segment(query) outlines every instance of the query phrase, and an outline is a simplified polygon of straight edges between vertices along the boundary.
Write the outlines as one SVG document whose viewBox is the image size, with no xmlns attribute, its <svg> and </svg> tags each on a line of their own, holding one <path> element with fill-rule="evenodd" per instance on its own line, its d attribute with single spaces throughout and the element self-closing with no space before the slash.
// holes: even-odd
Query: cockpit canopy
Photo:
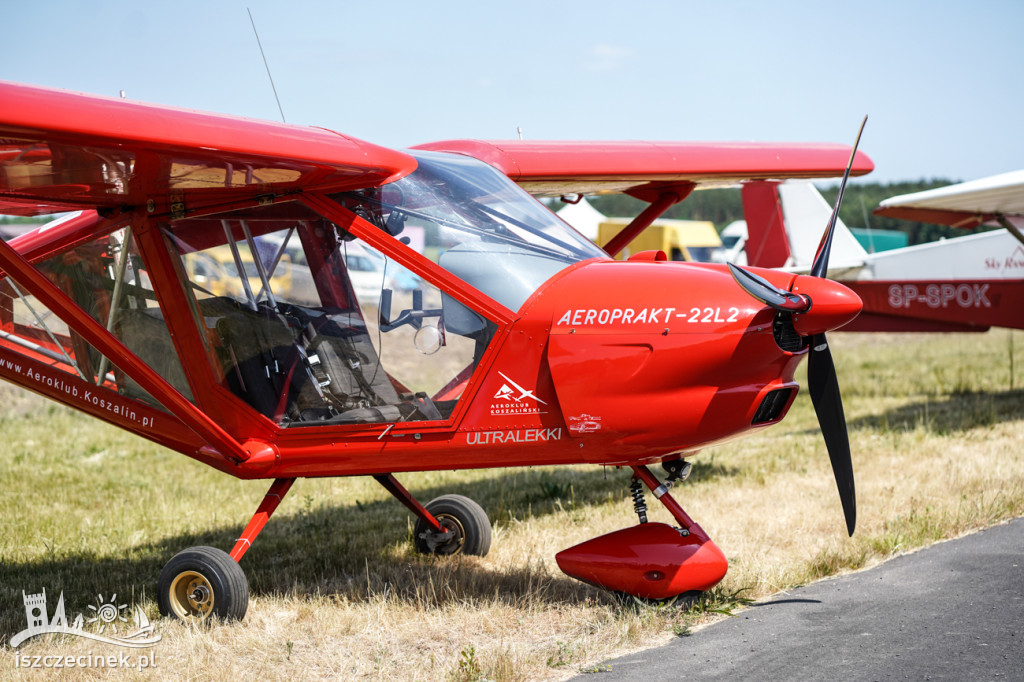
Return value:
<svg viewBox="0 0 1024 682">
<path fill-rule="evenodd" d="M 414 150 L 413 155 L 419 164 L 417 170 L 398 181 L 372 189 L 334 195 L 334 199 L 378 227 L 408 244 L 421 241 L 440 266 L 511 310 L 516 311 L 549 278 L 570 264 L 590 258 L 607 258 L 607 254 L 536 201 L 496 169 L 471 157 Z"/>
</svg>

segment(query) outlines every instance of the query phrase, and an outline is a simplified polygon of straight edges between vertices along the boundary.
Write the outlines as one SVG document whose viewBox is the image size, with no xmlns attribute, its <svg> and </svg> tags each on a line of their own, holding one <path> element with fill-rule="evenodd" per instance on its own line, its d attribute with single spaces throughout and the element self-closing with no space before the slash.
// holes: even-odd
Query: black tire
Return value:
<svg viewBox="0 0 1024 682">
<path fill-rule="evenodd" d="M 488 553 L 491 541 L 491 527 L 485 511 L 473 500 L 464 496 L 452 494 L 439 497 L 426 504 L 426 508 L 451 535 L 450 539 L 440 538 L 438 533 L 422 520 L 417 520 L 414 529 L 414 542 L 416 550 L 423 554 L 446 555 L 462 554 L 484 556 Z"/>
<path fill-rule="evenodd" d="M 675 596 L 658 599 L 635 596 L 621 591 L 609 591 L 615 600 L 621 607 L 639 609 L 665 609 L 675 607 L 685 608 L 691 606 L 701 598 L 704 592 L 698 591 L 687 591 Z"/>
<path fill-rule="evenodd" d="M 205 621 L 214 616 L 227 620 L 242 620 L 247 610 L 249 595 L 248 582 L 239 564 L 227 553 L 219 549 L 206 546 L 196 546 L 179 552 L 166 564 L 158 580 L 158 602 L 161 615 L 172 616 L 184 621 Z"/>
</svg>

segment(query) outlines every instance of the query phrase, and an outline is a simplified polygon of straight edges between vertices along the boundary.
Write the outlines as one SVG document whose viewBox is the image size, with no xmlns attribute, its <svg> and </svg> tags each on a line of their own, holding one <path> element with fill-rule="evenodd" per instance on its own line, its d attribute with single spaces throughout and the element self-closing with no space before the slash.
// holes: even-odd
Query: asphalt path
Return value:
<svg viewBox="0 0 1024 682">
<path fill-rule="evenodd" d="M 670 644 L 608 661 L 573 679 L 587 682 L 691 680 L 1024 680 L 1024 519 L 1017 520 L 889 560 L 877 567 L 795 589 L 737 612 L 735 616 L 673 640 Z"/>
</svg>

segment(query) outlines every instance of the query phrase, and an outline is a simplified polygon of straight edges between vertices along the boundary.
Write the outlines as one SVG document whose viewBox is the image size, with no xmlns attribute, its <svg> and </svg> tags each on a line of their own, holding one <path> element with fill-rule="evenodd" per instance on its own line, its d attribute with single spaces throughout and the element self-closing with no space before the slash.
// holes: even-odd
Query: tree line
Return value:
<svg viewBox="0 0 1024 682">
<path fill-rule="evenodd" d="M 924 243 L 990 229 L 985 227 L 970 230 L 903 220 L 874 215 L 872 211 L 886 198 L 947 186 L 960 181 L 944 179 L 922 180 L 916 182 L 872 183 L 850 182 L 845 190 L 843 204 L 840 210 L 840 218 L 849 227 L 866 227 L 879 230 L 897 230 L 907 233 L 909 245 Z M 670 208 L 662 217 L 686 220 L 705 220 L 713 222 L 719 231 L 731 222 L 744 219 L 740 188 L 736 187 L 695 191 L 682 202 Z M 620 194 L 589 197 L 588 201 L 604 215 L 619 217 L 633 217 L 646 207 L 647 203 L 629 196 Z M 838 182 L 830 187 L 818 187 L 827 203 L 834 204 L 839 186 Z M 557 211 L 560 205 L 556 201 L 552 208 Z"/>
</svg>

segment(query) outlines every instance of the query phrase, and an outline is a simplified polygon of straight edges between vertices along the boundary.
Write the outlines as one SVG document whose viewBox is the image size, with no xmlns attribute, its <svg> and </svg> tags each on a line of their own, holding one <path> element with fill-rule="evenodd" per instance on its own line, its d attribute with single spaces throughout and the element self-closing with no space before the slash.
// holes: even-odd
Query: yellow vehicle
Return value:
<svg viewBox="0 0 1024 682">
<path fill-rule="evenodd" d="M 712 252 L 721 246 L 722 242 L 712 222 L 708 221 L 696 221 L 663 219 L 654 222 L 615 257 L 621 260 L 641 251 L 659 250 L 664 251 L 670 260 L 681 261 L 710 261 Z M 599 224 L 598 233 L 598 243 L 603 246 L 631 221 L 624 218 L 609 218 Z"/>
<path fill-rule="evenodd" d="M 246 296 L 231 248 L 227 244 L 202 251 L 186 254 L 183 260 L 190 280 L 210 294 L 216 296 L 228 296 L 244 301 Z M 288 255 L 284 254 L 274 270 L 269 272 L 270 263 L 266 263 L 270 285 L 274 295 L 289 298 L 292 292 L 292 266 Z M 239 243 L 237 251 L 253 295 L 258 295 L 263 287 L 254 259 L 250 251 L 244 243 Z"/>
</svg>

